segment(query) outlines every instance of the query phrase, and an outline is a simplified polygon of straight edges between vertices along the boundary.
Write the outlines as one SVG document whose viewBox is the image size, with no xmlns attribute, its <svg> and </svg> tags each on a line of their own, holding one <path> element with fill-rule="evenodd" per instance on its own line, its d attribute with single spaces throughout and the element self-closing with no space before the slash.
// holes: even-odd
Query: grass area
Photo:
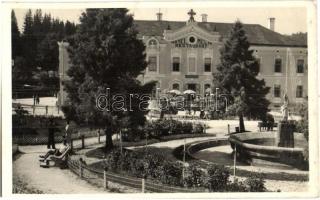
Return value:
<svg viewBox="0 0 320 200">
<path fill-rule="evenodd" d="M 146 145 L 146 142 L 148 145 L 161 142 L 166 142 L 166 141 L 182 139 L 187 138 L 206 137 L 214 137 L 217 135 L 211 134 L 200 134 L 202 135 L 196 134 L 179 134 L 181 135 L 176 135 L 164 136 L 160 138 L 158 138 L 148 139 L 147 141 L 144 139 L 139 141 L 129 142 L 123 142 L 122 145 L 124 147 L 137 147 Z M 104 147 L 100 147 L 89 151 L 85 154 L 88 157 L 92 157 L 102 159 L 105 157 Z M 172 155 L 172 153 L 173 149 L 169 148 L 164 148 L 148 147 L 148 149 L 158 149 L 157 151 L 165 150 L 168 154 Z M 120 146 L 119 141 L 114 141 L 114 146 Z M 175 159 L 176 161 L 176 157 L 171 159 Z"/>
</svg>

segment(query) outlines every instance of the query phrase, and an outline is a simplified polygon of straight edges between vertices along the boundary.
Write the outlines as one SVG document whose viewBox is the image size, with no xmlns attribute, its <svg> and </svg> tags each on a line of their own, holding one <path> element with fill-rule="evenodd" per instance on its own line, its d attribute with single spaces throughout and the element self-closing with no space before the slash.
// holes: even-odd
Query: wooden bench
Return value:
<svg viewBox="0 0 320 200">
<path fill-rule="evenodd" d="M 64 153 L 58 156 L 54 155 L 49 156 L 48 158 L 44 160 L 40 160 L 40 167 L 42 167 L 47 168 L 51 166 L 50 163 L 51 161 L 54 162 L 54 166 L 53 164 L 52 166 L 60 167 L 64 162 L 66 162 L 68 154 L 70 153 L 71 149 L 71 147 L 67 147 L 67 148 Z M 45 161 L 47 162 L 44 162 Z"/>
</svg>

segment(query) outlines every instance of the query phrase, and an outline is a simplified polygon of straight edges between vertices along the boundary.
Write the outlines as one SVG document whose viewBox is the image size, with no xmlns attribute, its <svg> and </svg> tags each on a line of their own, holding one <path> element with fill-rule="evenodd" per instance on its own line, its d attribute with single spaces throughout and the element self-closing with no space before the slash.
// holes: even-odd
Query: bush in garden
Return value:
<svg viewBox="0 0 320 200">
<path fill-rule="evenodd" d="M 261 175 L 257 174 L 250 174 L 250 175 L 245 181 L 246 186 L 248 187 L 248 191 L 251 192 L 264 192 L 266 191 L 265 184 L 264 186 L 265 182 L 265 181 Z"/>
<path fill-rule="evenodd" d="M 147 175 L 145 169 L 145 163 L 143 159 L 133 159 L 132 163 L 131 164 L 131 171 L 133 175 L 140 178 L 144 178 Z"/>
<path fill-rule="evenodd" d="M 121 158 L 121 154 L 120 151 L 116 150 L 114 150 L 110 152 L 107 157 L 105 162 L 106 166 L 105 167 L 109 170 L 117 171 L 118 170 L 119 162 Z"/>
<path fill-rule="evenodd" d="M 194 165 L 195 164 L 191 164 L 187 167 L 184 180 L 184 185 L 186 185 L 188 187 L 199 187 L 203 186 L 205 174 L 201 169 L 200 166 Z"/>
<path fill-rule="evenodd" d="M 182 186 L 182 165 L 178 163 L 169 162 L 165 161 L 162 166 L 161 169 L 162 173 L 161 182 L 165 184 L 168 184 L 178 186 Z"/>
<path fill-rule="evenodd" d="M 152 154 L 147 154 L 144 158 L 146 174 L 149 176 L 153 178 L 159 178 L 162 176 L 160 175 L 159 177 L 158 169 L 160 167 L 164 160 L 165 159 L 163 155 L 157 154 L 158 155 Z"/>
<path fill-rule="evenodd" d="M 227 170 L 224 166 L 218 165 L 209 165 L 207 171 L 207 176 L 205 182 L 206 187 L 212 192 L 213 191 L 224 191 L 228 183 L 228 181 L 230 174 L 229 170 Z"/>
<path fill-rule="evenodd" d="M 120 156 L 119 165 L 120 170 L 125 171 L 130 171 L 131 169 L 131 164 L 133 161 L 133 159 L 135 159 L 132 152 L 126 151 L 124 151 L 122 156 Z"/>
<path fill-rule="evenodd" d="M 225 191 L 230 192 L 247 192 L 247 188 L 244 182 L 240 181 L 237 179 L 235 179 L 234 182 L 230 182 L 226 188 L 225 187 Z"/>
<path fill-rule="evenodd" d="M 193 130 L 192 133 L 195 134 L 203 134 L 204 133 L 204 129 L 205 129 L 204 125 L 200 124 L 196 124 L 193 126 Z"/>
<path fill-rule="evenodd" d="M 184 122 L 182 126 L 183 134 L 188 134 L 192 133 L 193 128 L 192 123 L 188 122 Z"/>
<path fill-rule="evenodd" d="M 174 121 L 174 124 L 173 122 L 174 126 L 172 128 L 173 135 L 174 134 L 178 135 L 179 134 L 183 134 L 183 123 L 180 121 Z"/>
</svg>

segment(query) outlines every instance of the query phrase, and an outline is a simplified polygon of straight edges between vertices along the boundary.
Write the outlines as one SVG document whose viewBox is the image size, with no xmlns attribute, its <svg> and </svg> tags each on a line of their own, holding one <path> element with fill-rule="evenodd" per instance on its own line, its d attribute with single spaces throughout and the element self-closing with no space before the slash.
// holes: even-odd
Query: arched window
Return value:
<svg viewBox="0 0 320 200">
<path fill-rule="evenodd" d="M 180 87 L 178 83 L 174 83 L 172 86 L 172 89 L 175 90 L 180 90 Z"/>
<path fill-rule="evenodd" d="M 151 39 L 151 41 L 150 39 L 148 45 L 151 46 L 156 46 L 157 45 L 157 41 L 155 39 Z"/>
</svg>

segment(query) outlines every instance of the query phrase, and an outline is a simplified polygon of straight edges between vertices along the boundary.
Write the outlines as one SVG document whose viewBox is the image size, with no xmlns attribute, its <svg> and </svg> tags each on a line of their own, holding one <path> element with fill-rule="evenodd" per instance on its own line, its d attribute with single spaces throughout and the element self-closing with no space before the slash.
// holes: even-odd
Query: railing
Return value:
<svg viewBox="0 0 320 200">
<path fill-rule="evenodd" d="M 63 112 L 61 110 L 61 106 L 56 105 L 58 106 L 40 105 L 33 105 L 17 103 L 13 103 L 12 106 L 12 111 L 15 111 L 15 109 L 18 105 L 22 107 L 25 110 L 31 115 L 38 116 L 63 116 Z"/>
<path fill-rule="evenodd" d="M 205 191 L 196 190 L 188 188 L 177 187 L 161 184 L 151 179 L 146 179 L 133 177 L 121 174 L 117 174 L 109 171 L 93 169 L 91 168 L 80 160 L 73 160 L 70 156 L 67 161 L 68 166 L 70 170 L 81 178 L 97 186 L 107 189 L 108 187 L 108 183 L 111 182 L 118 183 L 122 185 L 137 189 L 139 191 L 144 192 L 149 191 L 147 192 L 168 193 L 186 193 L 199 192 L 203 192 Z"/>
<path fill-rule="evenodd" d="M 40 136 L 26 135 L 22 134 L 21 136 L 14 136 L 12 139 L 12 140 L 14 144 L 25 145 L 37 145 L 46 144 L 48 141 L 48 136 Z M 71 139 L 74 140 L 82 139 L 83 140 L 82 138 L 87 138 L 98 137 L 98 141 L 100 144 L 101 136 L 105 136 L 104 132 L 100 133 L 96 130 L 92 131 L 88 131 L 72 134 Z M 55 136 L 55 142 L 58 143 L 62 142 L 63 140 L 63 136 L 61 135 L 57 135 L 59 136 Z"/>
</svg>

